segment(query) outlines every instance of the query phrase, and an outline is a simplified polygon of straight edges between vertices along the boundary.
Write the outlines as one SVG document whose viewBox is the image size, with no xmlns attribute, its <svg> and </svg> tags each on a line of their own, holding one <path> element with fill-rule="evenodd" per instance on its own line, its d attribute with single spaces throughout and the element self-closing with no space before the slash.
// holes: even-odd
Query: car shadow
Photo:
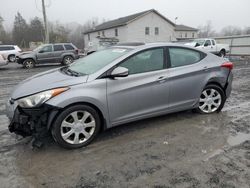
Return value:
<svg viewBox="0 0 250 188">
<path fill-rule="evenodd" d="M 136 121 L 120 125 L 106 130 L 100 133 L 96 140 L 93 142 L 98 142 L 106 140 L 124 135 L 130 133 L 144 129 L 151 128 L 153 125 L 155 129 L 156 128 L 159 128 L 163 126 L 166 126 L 167 124 L 178 120 L 187 118 L 199 115 L 197 113 L 193 113 L 191 110 L 187 110 L 185 111 L 184 111 L 173 113 L 168 114 L 154 117 Z"/>
<path fill-rule="evenodd" d="M 139 132 L 137 133 L 140 134 L 140 131 L 146 129 L 150 129 L 153 127 L 157 129 L 158 128 L 162 128 L 160 127 L 166 126 L 170 123 L 175 122 L 189 118 L 191 118 L 200 115 L 191 111 L 193 110 L 187 110 L 185 111 L 177 112 L 150 118 L 145 119 L 136 121 L 129 123 L 124 124 L 114 127 L 108 129 L 104 131 L 100 132 L 96 139 L 88 146 L 79 149 L 82 150 L 86 149 L 90 146 L 93 145 L 99 145 L 99 143 L 117 138 L 117 137 L 121 136 L 135 132 Z M 44 140 L 44 144 L 45 148 L 51 148 L 57 147 L 57 149 L 61 150 L 59 145 L 54 142 L 54 141 L 51 135 L 48 135 L 46 139 Z M 62 150 L 64 150 L 63 147 Z"/>
</svg>

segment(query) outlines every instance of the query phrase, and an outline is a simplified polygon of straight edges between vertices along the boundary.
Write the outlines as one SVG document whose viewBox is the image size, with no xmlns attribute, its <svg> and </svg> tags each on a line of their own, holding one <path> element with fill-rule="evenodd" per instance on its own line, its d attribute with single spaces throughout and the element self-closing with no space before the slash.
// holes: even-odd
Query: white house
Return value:
<svg viewBox="0 0 250 188">
<path fill-rule="evenodd" d="M 197 38 L 198 29 L 193 28 L 188 26 L 182 25 L 176 25 L 175 28 L 175 36 L 176 40 L 180 41 L 181 40 L 188 40 L 193 38 Z"/>
<path fill-rule="evenodd" d="M 184 38 L 196 38 L 198 30 L 197 29 L 182 25 L 176 25 L 171 21 L 155 10 L 151 9 L 146 11 L 124 17 L 109 21 L 101 24 L 92 29 L 85 32 L 84 35 L 85 47 L 90 51 L 95 51 L 98 47 L 119 42 L 168 42 L 175 41 L 183 37 L 179 37 L 183 33 Z"/>
</svg>

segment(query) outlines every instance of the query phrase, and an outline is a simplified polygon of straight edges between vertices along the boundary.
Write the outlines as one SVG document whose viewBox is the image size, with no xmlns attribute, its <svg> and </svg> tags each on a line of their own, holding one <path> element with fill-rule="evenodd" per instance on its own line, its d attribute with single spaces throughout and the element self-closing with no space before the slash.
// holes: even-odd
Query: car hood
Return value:
<svg viewBox="0 0 250 188">
<path fill-rule="evenodd" d="M 88 75 L 76 77 L 68 75 L 60 71 L 60 69 L 52 69 L 54 70 L 47 71 L 28 78 L 17 85 L 14 89 L 11 95 L 12 100 L 13 99 L 17 99 L 43 91 L 60 87 L 65 87 L 80 84 L 87 82 Z"/>
<path fill-rule="evenodd" d="M 33 51 L 26 51 L 19 54 L 21 55 L 25 55 L 26 54 L 33 53 Z"/>
<path fill-rule="evenodd" d="M 19 53 L 19 58 L 24 58 L 29 57 L 35 54 L 35 52 L 33 51 L 28 51 L 24 52 L 23 51 L 20 55 Z"/>
<path fill-rule="evenodd" d="M 196 44 L 198 43 L 194 42 L 188 42 L 190 43 L 185 43 L 184 45 L 192 47 L 196 47 Z"/>
</svg>

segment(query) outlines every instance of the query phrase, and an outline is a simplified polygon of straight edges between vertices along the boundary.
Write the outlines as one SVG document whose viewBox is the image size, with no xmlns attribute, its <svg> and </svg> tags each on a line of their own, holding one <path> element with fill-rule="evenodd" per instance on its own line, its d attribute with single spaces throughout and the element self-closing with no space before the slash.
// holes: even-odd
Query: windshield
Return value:
<svg viewBox="0 0 250 188">
<path fill-rule="evenodd" d="M 121 48 L 110 48 L 104 50 L 98 51 L 78 60 L 70 66 L 69 65 L 69 69 L 75 72 L 77 72 L 83 75 L 93 74 L 94 73 L 101 69 L 116 59 L 129 52 L 130 50 L 131 49 Z"/>
<path fill-rule="evenodd" d="M 37 51 L 36 52 L 41 50 L 44 46 L 47 46 L 45 45 L 40 45 L 40 46 L 34 49 L 33 51 Z"/>
<path fill-rule="evenodd" d="M 194 42 L 198 44 L 200 46 L 202 46 L 205 42 L 205 40 L 203 39 L 197 39 L 192 42 Z"/>
</svg>

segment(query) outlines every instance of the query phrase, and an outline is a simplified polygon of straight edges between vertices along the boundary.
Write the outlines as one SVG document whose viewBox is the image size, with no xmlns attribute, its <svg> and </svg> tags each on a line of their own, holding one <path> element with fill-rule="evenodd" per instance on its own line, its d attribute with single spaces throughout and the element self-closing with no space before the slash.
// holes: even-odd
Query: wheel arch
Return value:
<svg viewBox="0 0 250 188">
<path fill-rule="evenodd" d="M 212 79 L 210 80 L 209 80 L 205 86 L 205 87 L 209 85 L 215 85 L 219 87 L 223 90 L 224 93 L 226 93 L 225 86 L 224 86 L 216 79 Z"/>
<path fill-rule="evenodd" d="M 47 123 L 47 129 L 50 130 L 58 115 L 64 110 L 75 105 L 86 105 L 91 107 L 96 110 L 100 118 L 101 122 L 101 131 L 103 131 L 107 129 L 107 122 L 105 117 L 103 113 L 95 104 L 88 102 L 75 102 L 70 104 L 69 104 L 64 107 L 59 109 L 52 112 L 48 118 Z"/>
<path fill-rule="evenodd" d="M 71 54 L 63 54 L 62 59 L 63 61 L 65 57 L 69 56 L 73 58 L 74 60 L 74 56 Z"/>
<path fill-rule="evenodd" d="M 8 54 L 7 58 L 9 59 L 10 56 L 15 56 L 16 58 L 16 55 L 11 53 L 9 54 Z"/>
<path fill-rule="evenodd" d="M 29 59 L 34 61 L 35 65 L 36 64 L 36 60 L 32 57 L 30 57 L 22 59 L 22 63 L 23 65 L 24 61 L 29 60 Z"/>
<path fill-rule="evenodd" d="M 226 51 L 223 47 L 220 51 L 222 51 L 226 53 Z"/>
</svg>

